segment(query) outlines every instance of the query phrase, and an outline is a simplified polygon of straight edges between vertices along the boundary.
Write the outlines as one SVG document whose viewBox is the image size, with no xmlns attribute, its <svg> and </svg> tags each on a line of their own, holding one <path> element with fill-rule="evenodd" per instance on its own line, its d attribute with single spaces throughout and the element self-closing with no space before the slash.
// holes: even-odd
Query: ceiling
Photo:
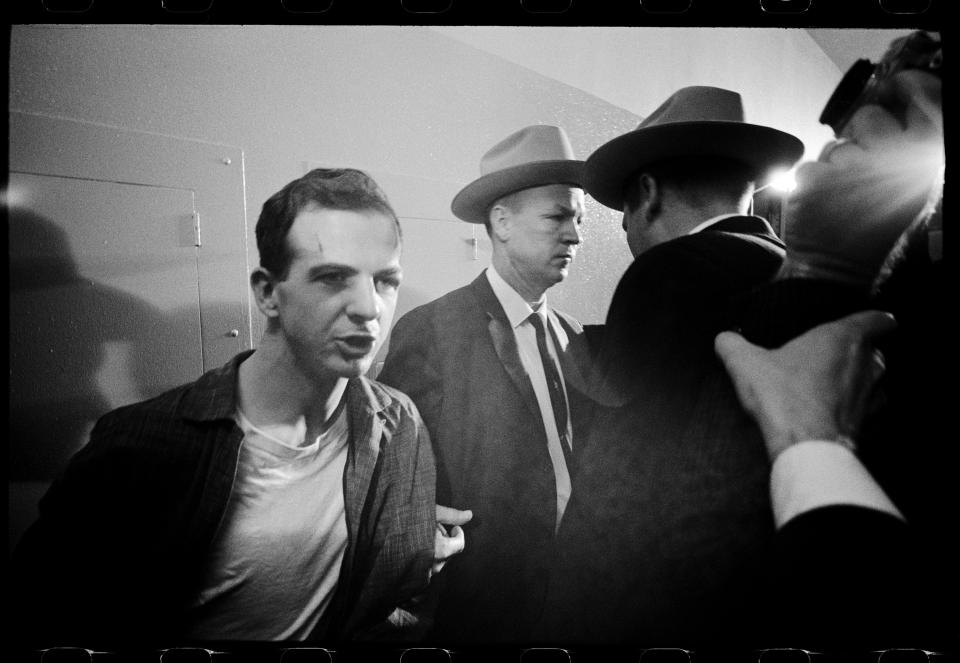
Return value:
<svg viewBox="0 0 960 663">
<path fill-rule="evenodd" d="M 824 52 L 837 66 L 841 72 L 846 72 L 857 59 L 866 58 L 876 63 L 883 55 L 892 40 L 902 35 L 909 34 L 910 30 L 895 29 L 891 30 L 873 29 L 807 29 L 807 31 Z"/>
</svg>

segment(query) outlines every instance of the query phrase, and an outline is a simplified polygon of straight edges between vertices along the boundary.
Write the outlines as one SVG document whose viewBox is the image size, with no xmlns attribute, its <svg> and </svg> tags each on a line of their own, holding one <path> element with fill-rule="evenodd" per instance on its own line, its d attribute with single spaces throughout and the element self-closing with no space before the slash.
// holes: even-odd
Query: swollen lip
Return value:
<svg viewBox="0 0 960 663">
<path fill-rule="evenodd" d="M 350 349 L 357 352 L 368 352 L 373 347 L 375 340 L 373 337 L 365 336 L 351 336 L 347 337 L 343 337 L 339 340 Z"/>
</svg>

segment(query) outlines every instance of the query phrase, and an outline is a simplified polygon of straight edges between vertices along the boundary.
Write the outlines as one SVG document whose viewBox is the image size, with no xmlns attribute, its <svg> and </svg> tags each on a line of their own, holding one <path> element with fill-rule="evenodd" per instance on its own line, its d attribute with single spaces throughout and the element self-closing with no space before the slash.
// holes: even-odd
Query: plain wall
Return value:
<svg viewBox="0 0 960 663">
<path fill-rule="evenodd" d="M 806 158 L 815 158 L 823 142 L 832 138 L 830 129 L 816 122 L 822 108 L 843 73 L 805 29 L 597 27 L 547 28 L 527 28 L 488 26 L 472 27 L 448 26 L 436 30 L 587 92 L 645 118 L 676 89 L 691 85 L 711 85 L 741 92 L 747 121 L 771 126 L 797 135 L 806 145 Z M 878 52 L 864 51 L 858 57 L 879 58 L 887 41 L 903 31 L 874 30 L 851 33 L 853 44 L 862 44 Z"/>
</svg>

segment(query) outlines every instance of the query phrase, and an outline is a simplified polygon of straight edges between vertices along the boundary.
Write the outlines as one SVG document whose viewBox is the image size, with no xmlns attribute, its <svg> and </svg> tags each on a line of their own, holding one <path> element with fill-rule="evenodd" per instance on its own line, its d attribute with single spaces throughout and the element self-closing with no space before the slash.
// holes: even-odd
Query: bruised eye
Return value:
<svg viewBox="0 0 960 663">
<path fill-rule="evenodd" d="M 346 283 L 349 277 L 349 274 L 337 271 L 333 271 L 329 272 L 321 272 L 314 275 L 312 280 L 330 286 L 340 286 Z"/>
<path fill-rule="evenodd" d="M 379 290 L 395 290 L 400 286 L 401 278 L 399 275 L 390 275 L 390 276 L 377 277 L 376 283 Z"/>
</svg>

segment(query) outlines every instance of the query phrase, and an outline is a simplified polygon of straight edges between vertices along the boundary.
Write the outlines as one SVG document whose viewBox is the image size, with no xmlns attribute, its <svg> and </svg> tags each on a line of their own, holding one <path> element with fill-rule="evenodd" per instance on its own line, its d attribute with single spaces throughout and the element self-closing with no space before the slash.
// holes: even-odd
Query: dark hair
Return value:
<svg viewBox="0 0 960 663">
<path fill-rule="evenodd" d="M 708 199 L 718 197 L 737 200 L 747 193 L 750 185 L 756 181 L 759 175 L 755 168 L 744 162 L 734 158 L 715 156 L 691 156 L 664 160 L 642 167 L 627 178 L 623 189 L 624 209 L 635 209 L 642 201 L 639 186 L 640 175 L 644 173 L 649 174 L 662 185 L 667 185 L 682 191 L 696 202 L 704 202 Z"/>
<path fill-rule="evenodd" d="M 315 207 L 324 209 L 379 212 L 392 219 L 396 226 L 398 243 L 402 238 L 398 219 L 386 196 L 373 179 L 365 172 L 352 168 L 338 169 L 317 168 L 289 183 L 264 203 L 256 227 L 256 235 L 261 267 L 280 279 L 286 278 L 291 260 L 287 242 L 287 236 L 295 218 L 303 210 Z"/>
</svg>

